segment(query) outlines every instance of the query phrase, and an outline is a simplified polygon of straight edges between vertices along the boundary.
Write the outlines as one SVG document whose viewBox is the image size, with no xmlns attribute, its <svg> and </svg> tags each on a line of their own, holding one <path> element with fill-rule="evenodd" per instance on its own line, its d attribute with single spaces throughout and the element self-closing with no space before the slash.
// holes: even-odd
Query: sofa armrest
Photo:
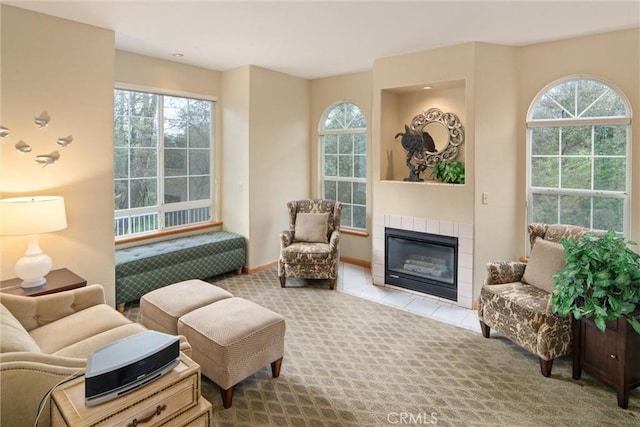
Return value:
<svg viewBox="0 0 640 427">
<path fill-rule="evenodd" d="M 67 358 L 39 353 L 17 352 L 0 354 L 0 404 L 2 408 L 0 412 L 0 425 L 7 426 L 18 425 L 33 426 L 41 400 L 57 383 L 78 373 L 83 373 L 86 366 L 86 359 Z M 50 409 L 49 400 L 47 399 L 41 414 L 38 426 L 50 426 Z"/>
<path fill-rule="evenodd" d="M 338 230 L 334 230 L 331 234 L 330 241 L 329 239 L 330 250 L 332 253 L 337 251 L 339 243 L 340 237 L 340 233 Z"/>
<path fill-rule="evenodd" d="M 486 285 L 503 284 L 521 281 L 524 274 L 526 263 L 510 261 L 504 261 L 500 262 L 489 262 L 487 265 L 487 270 L 488 274 L 485 283 Z"/>
<path fill-rule="evenodd" d="M 289 246 L 293 241 L 293 232 L 289 230 L 286 230 L 281 232 L 279 236 L 280 240 L 280 245 L 281 249 L 283 249 Z"/>
<path fill-rule="evenodd" d="M 52 322 L 92 306 L 105 303 L 104 288 L 100 285 L 96 284 L 80 288 L 47 295 L 33 297 L 19 296 L 7 294 L 0 294 L 0 301 L 14 316 L 23 326 L 28 331 Z"/>
</svg>

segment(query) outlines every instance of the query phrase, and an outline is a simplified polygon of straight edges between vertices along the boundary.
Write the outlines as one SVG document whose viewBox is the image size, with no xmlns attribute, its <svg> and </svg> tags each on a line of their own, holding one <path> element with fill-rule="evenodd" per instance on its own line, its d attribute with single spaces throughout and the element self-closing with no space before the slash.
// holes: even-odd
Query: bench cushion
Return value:
<svg viewBox="0 0 640 427">
<path fill-rule="evenodd" d="M 201 234 L 116 250 L 115 258 L 116 264 L 116 303 L 135 301 L 148 292 L 173 283 L 191 279 L 204 279 L 241 268 L 246 264 L 246 244 L 243 236 L 230 232 L 218 231 L 210 233 Z"/>
</svg>

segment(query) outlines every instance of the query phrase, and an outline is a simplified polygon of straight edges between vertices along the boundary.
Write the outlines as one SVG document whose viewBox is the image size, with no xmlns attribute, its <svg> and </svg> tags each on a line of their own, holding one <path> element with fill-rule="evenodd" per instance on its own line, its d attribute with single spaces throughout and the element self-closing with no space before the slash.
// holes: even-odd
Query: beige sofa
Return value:
<svg viewBox="0 0 640 427">
<path fill-rule="evenodd" d="M 143 326 L 128 319 L 105 303 L 104 290 L 101 285 L 92 285 L 79 289 L 35 297 L 23 297 L 0 293 L 0 423 L 3 427 L 18 426 L 33 426 L 41 399 L 52 387 L 69 376 L 82 371 L 86 365 L 87 357 L 93 350 L 120 339 L 145 330 Z M 47 399 L 38 424 L 42 426 L 50 425 L 49 403 Z M 190 346 L 181 336 L 181 350 L 190 356 Z"/>
</svg>

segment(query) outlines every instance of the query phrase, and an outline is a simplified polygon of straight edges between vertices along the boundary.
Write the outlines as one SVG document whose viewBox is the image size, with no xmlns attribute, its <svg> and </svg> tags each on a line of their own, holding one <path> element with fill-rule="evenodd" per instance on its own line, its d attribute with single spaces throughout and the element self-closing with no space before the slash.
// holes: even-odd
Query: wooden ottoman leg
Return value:
<svg viewBox="0 0 640 427">
<path fill-rule="evenodd" d="M 541 373 L 544 377 L 550 377 L 552 369 L 554 359 L 549 360 L 545 360 L 541 358 L 539 358 Z"/>
<path fill-rule="evenodd" d="M 282 365 L 283 357 L 282 357 L 271 363 L 272 374 L 273 378 L 275 378 L 279 377 L 280 373 L 281 365 Z"/>
<path fill-rule="evenodd" d="M 286 282 L 286 276 L 282 276 L 279 278 L 280 282 L 282 288 L 285 288 Z"/>
<path fill-rule="evenodd" d="M 482 335 L 486 338 L 490 338 L 490 327 L 483 322 L 484 321 L 479 321 L 481 329 Z"/>
<path fill-rule="evenodd" d="M 232 406 L 232 402 L 234 390 L 234 386 L 229 387 L 231 388 L 225 390 L 221 386 L 220 389 L 224 408 L 227 409 Z"/>
</svg>

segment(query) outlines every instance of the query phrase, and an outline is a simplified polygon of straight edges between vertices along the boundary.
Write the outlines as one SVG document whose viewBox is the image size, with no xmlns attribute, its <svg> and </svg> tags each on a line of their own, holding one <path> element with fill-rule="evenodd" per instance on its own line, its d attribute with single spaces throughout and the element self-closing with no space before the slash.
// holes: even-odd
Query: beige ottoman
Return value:
<svg viewBox="0 0 640 427">
<path fill-rule="evenodd" d="M 178 334 L 177 326 L 178 320 L 181 316 L 194 310 L 220 300 L 233 297 L 231 293 L 219 287 L 197 279 L 180 282 L 160 288 L 143 295 L 140 301 L 140 310 L 141 322 L 146 328 L 174 335 Z"/>
<path fill-rule="evenodd" d="M 229 408 L 232 404 L 233 386 L 270 363 L 274 379 L 279 376 L 284 350 L 285 320 L 281 315 L 247 300 L 235 297 L 221 300 L 183 315 L 178 321 L 178 332 L 186 337 L 192 348 L 192 357 L 201 367 L 201 372 L 220 387 L 224 407 Z"/>
</svg>

